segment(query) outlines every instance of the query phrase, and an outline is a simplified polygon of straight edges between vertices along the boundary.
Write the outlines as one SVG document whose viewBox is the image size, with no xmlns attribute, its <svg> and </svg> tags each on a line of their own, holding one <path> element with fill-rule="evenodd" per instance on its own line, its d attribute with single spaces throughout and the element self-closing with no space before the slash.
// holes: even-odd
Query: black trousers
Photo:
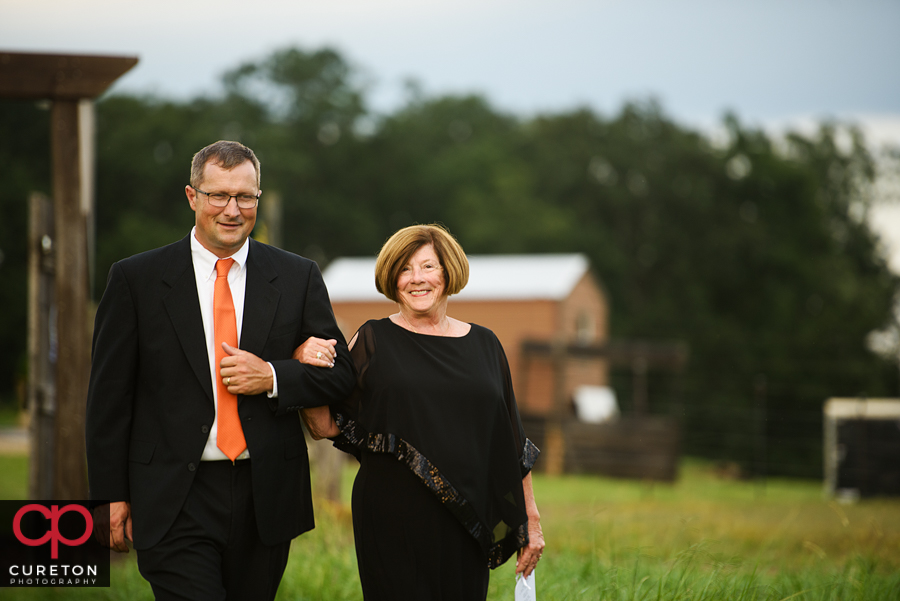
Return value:
<svg viewBox="0 0 900 601">
<path fill-rule="evenodd" d="M 138 566 L 142 576 L 151 584 L 156 600 L 163 601 L 270 601 L 274 599 L 288 560 L 290 541 L 273 546 L 264 545 L 259 538 L 252 497 L 250 460 L 233 462 L 227 461 L 201 462 L 188 496 L 172 527 L 159 543 L 150 549 L 138 551 Z"/>
</svg>

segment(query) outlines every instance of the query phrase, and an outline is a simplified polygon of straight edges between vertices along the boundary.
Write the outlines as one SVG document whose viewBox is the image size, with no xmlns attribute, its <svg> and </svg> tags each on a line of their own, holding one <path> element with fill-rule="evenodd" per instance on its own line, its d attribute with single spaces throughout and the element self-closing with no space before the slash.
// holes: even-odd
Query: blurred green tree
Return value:
<svg viewBox="0 0 900 601">
<path fill-rule="evenodd" d="M 255 133 L 257 140 L 254 147 L 265 167 L 263 190 L 277 191 L 281 195 L 284 219 L 282 245 L 287 249 L 324 261 L 345 249 L 369 248 L 355 242 L 360 239 L 370 242 L 371 222 L 356 200 L 364 194 L 363 177 L 367 157 L 361 153 L 360 120 L 366 115 L 361 75 L 335 51 L 327 48 L 311 52 L 290 48 L 275 52 L 261 61 L 247 63 L 226 74 L 224 80 L 228 101 L 235 105 L 260 107 L 261 115 Z"/>
<path fill-rule="evenodd" d="M 756 385 L 763 377 L 768 384 L 766 415 L 770 462 L 776 470 L 807 475 L 820 472 L 821 404 L 828 396 L 897 393 L 896 362 L 878 357 L 865 347 L 866 334 L 891 324 L 899 278 L 890 272 L 864 219 L 874 167 L 858 131 L 825 124 L 813 138 L 792 133 L 780 146 L 762 132 L 744 129 L 733 115 L 724 119 L 730 140 L 722 147 L 665 119 L 656 103 L 626 106 L 618 117 L 606 122 L 587 111 L 535 119 L 529 160 L 541 188 L 535 194 L 573 212 L 579 226 L 570 232 L 589 256 L 612 299 L 612 335 L 622 337 L 684 339 L 692 346 L 692 361 L 682 389 L 689 451 L 753 464 Z M 842 151 L 835 138 L 849 132 L 850 146 Z"/>
<path fill-rule="evenodd" d="M 743 126 L 735 116 L 724 117 L 724 141 L 676 124 L 654 100 L 628 104 L 609 119 L 586 108 L 525 118 L 504 113 L 479 96 L 425 97 L 413 82 L 405 105 L 388 115 L 375 115 L 366 110 L 364 76 L 336 51 L 288 48 L 235 68 L 224 76 L 222 95 L 178 101 L 150 96 L 110 95 L 98 102 L 97 259 L 95 295 L 99 297 L 112 261 L 184 237 L 193 221 L 183 190 L 189 175 L 189 158 L 202 146 L 221 138 L 241 140 L 255 149 L 262 161 L 264 193 L 282 196 L 282 247 L 324 262 L 341 255 L 373 255 L 391 232 L 410 223 L 444 222 L 472 253 L 584 252 L 612 300 L 611 331 L 616 338 L 679 339 L 689 342 L 693 357 L 683 379 L 653 379 L 650 397 L 656 411 L 676 411 L 684 419 L 686 451 L 753 465 L 757 427 L 767 434 L 770 471 L 810 476 L 821 471 L 821 402 L 831 395 L 897 394 L 897 366 L 866 348 L 868 333 L 897 323 L 892 308 L 900 282 L 888 269 L 865 218 L 876 168 L 859 131 L 827 122 L 813 135 L 792 134 L 783 139 Z M 0 335 L 6 366 L 21 364 L 24 348 L 24 230 L 26 192 L 48 187 L 47 113 L 33 104 L 0 104 L 0 149 L 10 174 L 0 199 L 10 218 L 1 225 L 4 281 Z M 627 403 L 630 384 L 625 374 L 615 380 L 620 397 Z M 759 389 L 766 382 L 765 424 L 760 423 Z M 0 391 L 12 387 L 12 367 L 0 374 Z"/>
<path fill-rule="evenodd" d="M 0 399 L 10 400 L 22 393 L 26 376 L 27 306 L 28 293 L 27 278 L 28 207 L 29 195 L 33 192 L 50 193 L 50 152 L 49 103 L 0 99 L 0 162 L 3 166 L 3 184 L 0 188 L 0 204 L 4 217 L 0 222 L 0 327 L 0 380 Z"/>
</svg>

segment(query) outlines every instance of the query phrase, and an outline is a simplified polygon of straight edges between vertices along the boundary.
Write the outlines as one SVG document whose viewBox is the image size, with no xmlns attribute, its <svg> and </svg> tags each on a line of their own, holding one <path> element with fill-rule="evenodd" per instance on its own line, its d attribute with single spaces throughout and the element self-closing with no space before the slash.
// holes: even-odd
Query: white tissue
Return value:
<svg viewBox="0 0 900 601">
<path fill-rule="evenodd" d="M 533 570 L 527 578 L 523 578 L 521 574 L 516 575 L 515 601 L 536 601 L 535 576 L 535 570 Z"/>
</svg>

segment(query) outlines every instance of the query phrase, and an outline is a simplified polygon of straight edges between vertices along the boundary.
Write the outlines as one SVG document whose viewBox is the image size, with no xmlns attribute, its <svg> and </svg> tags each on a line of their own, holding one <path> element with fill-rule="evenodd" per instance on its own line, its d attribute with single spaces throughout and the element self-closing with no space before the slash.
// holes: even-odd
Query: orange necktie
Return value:
<svg viewBox="0 0 900 601">
<path fill-rule="evenodd" d="M 214 318 L 215 350 L 217 381 L 218 413 L 217 445 L 232 462 L 246 449 L 246 443 L 240 422 L 237 406 L 237 396 L 229 392 L 220 373 L 221 361 L 226 355 L 221 343 L 225 342 L 236 349 L 238 345 L 235 311 L 227 277 L 234 259 L 219 259 L 216 264 L 217 277 L 214 289 Z"/>
</svg>

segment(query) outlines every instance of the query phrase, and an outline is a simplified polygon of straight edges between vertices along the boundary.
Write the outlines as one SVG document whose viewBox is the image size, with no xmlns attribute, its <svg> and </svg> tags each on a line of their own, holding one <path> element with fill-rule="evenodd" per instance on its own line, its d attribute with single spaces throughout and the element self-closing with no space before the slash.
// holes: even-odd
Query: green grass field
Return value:
<svg viewBox="0 0 900 601">
<path fill-rule="evenodd" d="M 823 497 L 821 484 L 801 481 L 769 480 L 766 485 L 718 479 L 708 463 L 686 460 L 677 484 L 667 485 L 584 476 L 547 477 L 535 474 L 535 485 L 547 546 L 537 573 L 537 595 L 541 601 L 584 600 L 644 601 L 757 600 L 900 600 L 900 500 L 872 500 L 841 506 Z M 277 598 L 281 601 L 360 600 L 348 505 L 317 502 L 317 529 L 294 541 L 291 558 Z M 0 599 L 108 599 L 136 601 L 153 598 L 149 586 L 139 577 L 132 553 L 115 561 L 110 589 L 0 589 Z M 0 490 L 5 498 L 24 498 L 26 471 L 25 457 L 0 457 Z M 513 560 L 492 573 L 490 601 L 512 600 L 515 583 Z M 347 467 L 344 492 L 348 494 L 354 468 Z"/>
</svg>

